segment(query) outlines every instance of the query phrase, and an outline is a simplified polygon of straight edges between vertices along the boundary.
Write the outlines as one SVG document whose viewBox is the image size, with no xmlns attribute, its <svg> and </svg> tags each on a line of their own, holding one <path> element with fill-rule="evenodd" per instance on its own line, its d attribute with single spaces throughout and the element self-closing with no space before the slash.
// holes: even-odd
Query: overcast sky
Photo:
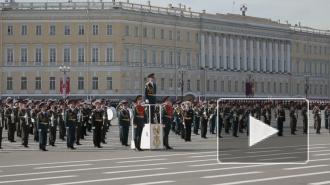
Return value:
<svg viewBox="0 0 330 185">
<path fill-rule="evenodd" d="M 221 14 L 231 13 L 240 14 L 240 4 L 247 4 L 248 8 L 246 15 L 249 16 L 254 16 L 258 17 L 269 18 L 276 21 L 279 20 L 283 23 L 288 20 L 292 25 L 298 24 L 300 21 L 302 26 L 306 26 L 318 29 L 326 30 L 330 30 L 330 18 L 329 14 L 330 0 L 150 0 L 152 5 L 156 6 L 167 7 L 167 5 L 171 3 L 172 5 L 177 7 L 179 3 L 187 7 L 191 7 L 193 12 L 194 11 L 200 12 L 205 9 L 207 13 L 223 13 Z M 146 4 L 148 0 L 130 0 L 131 3 Z M 33 0 L 16 0 L 16 2 L 33 2 Z M 47 0 L 50 1 L 67 1 L 65 0 Z M 126 0 L 116 0 L 117 2 L 120 1 L 126 2 Z M 100 0 L 89 0 L 97 2 Z M 46 0 L 35 0 L 38 1 L 48 1 Z M 82 0 L 72 0 L 75 1 L 84 1 Z M 111 0 L 102 0 L 105 1 L 113 1 Z"/>
</svg>

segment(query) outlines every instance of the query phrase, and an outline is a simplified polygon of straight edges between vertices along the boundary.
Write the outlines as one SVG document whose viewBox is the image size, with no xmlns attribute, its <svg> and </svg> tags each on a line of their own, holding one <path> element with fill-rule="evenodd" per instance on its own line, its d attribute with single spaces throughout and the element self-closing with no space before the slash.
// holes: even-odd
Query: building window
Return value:
<svg viewBox="0 0 330 185">
<path fill-rule="evenodd" d="M 165 87 L 165 79 L 163 78 L 161 78 L 161 90 L 164 90 L 165 89 L 164 85 Z"/>
<path fill-rule="evenodd" d="M 21 51 L 20 56 L 20 62 L 27 62 L 28 61 L 28 57 L 27 59 L 28 55 L 27 48 L 21 48 L 20 53 Z"/>
<path fill-rule="evenodd" d="M 125 62 L 130 62 L 130 48 L 125 48 Z"/>
<path fill-rule="evenodd" d="M 264 82 L 261 82 L 261 92 L 264 93 L 265 92 L 264 87 Z"/>
<path fill-rule="evenodd" d="M 84 31 L 85 29 L 84 25 L 79 25 L 78 28 L 78 35 L 84 35 Z M 93 24 L 93 26 L 94 26 L 94 25 Z"/>
<path fill-rule="evenodd" d="M 232 92 L 231 85 L 231 80 L 229 80 L 228 83 L 228 92 Z"/>
<path fill-rule="evenodd" d="M 285 93 L 289 93 L 289 83 L 286 83 L 285 86 Z"/>
<path fill-rule="evenodd" d="M 78 77 L 78 90 L 84 90 L 84 77 Z"/>
<path fill-rule="evenodd" d="M 157 50 L 153 49 L 152 52 L 152 63 L 155 64 L 157 63 Z"/>
<path fill-rule="evenodd" d="M 258 83 L 256 82 L 254 82 L 254 92 L 257 93 L 258 91 Z"/>
<path fill-rule="evenodd" d="M 177 40 L 180 41 L 181 39 L 181 31 L 177 31 Z"/>
<path fill-rule="evenodd" d="M 301 62 L 297 61 L 297 74 L 301 73 L 300 72 L 300 63 Z"/>
<path fill-rule="evenodd" d="M 207 83 L 207 91 L 210 91 L 210 80 L 208 78 Z"/>
<path fill-rule="evenodd" d="M 113 25 L 107 25 L 107 32 L 106 30 L 107 35 L 113 35 Z"/>
<path fill-rule="evenodd" d="M 56 62 L 56 48 L 50 48 L 49 51 L 49 62 Z"/>
<path fill-rule="evenodd" d="M 224 92 L 225 90 L 224 81 L 222 79 L 221 84 L 221 92 Z"/>
<path fill-rule="evenodd" d="M 191 40 L 190 32 L 187 32 L 187 42 L 190 42 Z"/>
<path fill-rule="evenodd" d="M 134 62 L 136 63 L 140 63 L 140 48 L 135 48 L 134 51 Z"/>
<path fill-rule="evenodd" d="M 165 30 L 163 28 L 161 31 L 161 39 L 165 39 Z"/>
<path fill-rule="evenodd" d="M 21 35 L 27 35 L 27 25 L 22 25 L 21 28 Z"/>
<path fill-rule="evenodd" d="M 326 84 L 324 89 L 325 91 L 326 96 L 328 93 L 328 86 Z"/>
<path fill-rule="evenodd" d="M 173 51 L 169 51 L 169 65 L 173 65 L 174 53 Z"/>
<path fill-rule="evenodd" d="M 130 28 L 127 24 L 125 27 L 125 36 L 130 36 Z"/>
<path fill-rule="evenodd" d="M 11 77 L 7 77 L 7 90 L 13 90 L 13 78 Z"/>
<path fill-rule="evenodd" d="M 27 88 L 27 77 L 21 77 L 21 90 L 26 90 Z"/>
<path fill-rule="evenodd" d="M 200 91 L 200 79 L 197 79 L 197 91 Z"/>
<path fill-rule="evenodd" d="M 85 62 L 85 48 L 78 48 L 78 62 Z"/>
<path fill-rule="evenodd" d="M 169 30 L 169 40 L 173 40 L 173 31 L 171 30 Z"/>
<path fill-rule="evenodd" d="M 282 85 L 282 81 L 279 85 L 279 89 L 280 93 L 283 93 Z"/>
<path fill-rule="evenodd" d="M 106 50 L 106 62 L 113 62 L 114 60 L 114 55 L 113 48 L 111 47 L 107 47 Z"/>
<path fill-rule="evenodd" d="M 307 51 L 307 48 L 305 44 L 304 46 L 304 53 L 308 52 Z"/>
<path fill-rule="evenodd" d="M 35 62 L 42 62 L 42 48 L 35 48 Z"/>
<path fill-rule="evenodd" d="M 95 47 L 93 48 L 92 49 L 92 62 L 99 62 L 99 48 Z"/>
<path fill-rule="evenodd" d="M 319 53 L 322 54 L 322 46 L 320 46 L 319 49 Z"/>
<path fill-rule="evenodd" d="M 70 52 L 71 54 L 71 49 L 69 48 L 64 48 L 64 53 L 63 58 L 64 56 L 64 62 L 70 62 L 70 57 L 71 59 L 70 55 L 71 56 Z"/>
<path fill-rule="evenodd" d="M 267 84 L 268 93 L 271 93 L 271 83 L 269 81 Z"/>
<path fill-rule="evenodd" d="M 112 82 L 113 84 L 112 77 L 107 77 L 107 90 L 112 90 L 113 89 L 112 84 L 113 86 Z"/>
<path fill-rule="evenodd" d="M 217 92 L 218 90 L 218 85 L 217 80 L 214 80 L 214 92 Z"/>
<path fill-rule="evenodd" d="M 42 35 L 42 29 L 41 25 L 36 25 L 36 35 Z"/>
<path fill-rule="evenodd" d="M 35 80 L 35 89 L 37 90 L 41 90 L 41 77 L 36 77 Z"/>
<path fill-rule="evenodd" d="M 65 25 L 64 28 L 64 35 L 70 35 L 70 25 Z"/>
<path fill-rule="evenodd" d="M 134 30 L 134 35 L 135 37 L 139 37 L 139 27 L 135 27 Z"/>
<path fill-rule="evenodd" d="M 322 77 L 323 69 L 323 64 L 321 62 L 320 67 L 320 74 Z"/>
<path fill-rule="evenodd" d="M 238 92 L 238 81 L 235 81 L 235 92 Z"/>
<path fill-rule="evenodd" d="M 187 81 L 187 91 L 191 91 L 191 80 L 189 78 Z"/>
<path fill-rule="evenodd" d="M 163 50 L 161 50 L 161 54 L 160 59 L 162 65 L 166 64 L 165 63 L 165 51 Z"/>
<path fill-rule="evenodd" d="M 328 74 L 328 65 L 326 63 L 325 66 L 324 70 L 325 74 Z"/>
<path fill-rule="evenodd" d="M 317 54 L 317 46 L 314 46 L 314 54 Z"/>
<path fill-rule="evenodd" d="M 273 85 L 274 85 L 274 87 L 273 92 L 276 93 L 277 89 L 277 83 L 275 81 Z"/>
<path fill-rule="evenodd" d="M 139 90 L 140 85 L 139 82 L 139 78 L 137 77 L 135 77 L 135 81 L 134 86 L 135 86 L 135 90 Z"/>
<path fill-rule="evenodd" d="M 13 26 L 11 25 L 10 24 L 7 28 L 7 35 L 13 35 Z"/>
<path fill-rule="evenodd" d="M 246 93 L 245 92 L 246 84 L 243 80 L 242 82 L 242 86 L 241 89 L 242 87 L 242 92 Z"/>
<path fill-rule="evenodd" d="M 309 88 L 310 90 L 310 94 L 312 94 L 312 89 L 313 85 L 311 83 Z"/>
<path fill-rule="evenodd" d="M 54 25 L 50 25 L 50 35 L 52 36 L 56 35 L 56 26 Z"/>
<path fill-rule="evenodd" d="M 191 54 L 192 53 L 188 52 L 187 52 L 186 56 L 187 54 L 186 58 L 187 62 L 186 60 L 187 63 L 187 66 L 191 66 Z"/>
<path fill-rule="evenodd" d="M 170 78 L 169 81 L 169 89 L 172 90 L 173 90 L 173 78 Z"/>
<path fill-rule="evenodd" d="M 55 77 L 50 77 L 50 87 L 49 85 L 50 89 L 51 90 L 55 90 L 56 86 L 56 84 Z"/>
<path fill-rule="evenodd" d="M 98 90 L 98 77 L 93 77 L 92 80 L 92 89 L 94 90 Z"/>
<path fill-rule="evenodd" d="M 145 26 L 143 29 L 143 37 L 146 38 L 148 37 L 147 28 Z"/>
<path fill-rule="evenodd" d="M 14 60 L 14 49 L 12 48 L 7 48 L 6 55 L 7 60 L 6 60 L 9 64 L 11 61 L 11 64 Z"/>
<path fill-rule="evenodd" d="M 126 90 L 130 90 L 130 80 L 128 79 L 126 79 L 126 84 L 125 82 L 126 86 Z"/>
<path fill-rule="evenodd" d="M 152 28 L 152 38 L 156 38 L 156 29 L 154 28 Z"/>
<path fill-rule="evenodd" d="M 297 87 L 296 93 L 299 94 L 300 92 L 300 84 L 298 82 Z"/>
<path fill-rule="evenodd" d="M 148 50 L 149 49 L 145 48 L 143 50 L 143 61 L 145 64 L 148 63 Z"/>
<path fill-rule="evenodd" d="M 181 63 L 181 51 L 177 51 L 177 65 L 179 65 L 180 67 Z"/>
<path fill-rule="evenodd" d="M 93 25 L 93 35 L 99 35 L 99 25 Z"/>
<path fill-rule="evenodd" d="M 323 91 L 322 87 L 323 89 L 323 87 L 324 86 L 320 85 L 320 90 L 319 91 L 322 96 Z"/>
<path fill-rule="evenodd" d="M 201 66 L 200 63 L 200 53 L 196 53 L 196 67 L 200 67 Z"/>
<path fill-rule="evenodd" d="M 300 48 L 299 47 L 299 43 L 297 43 L 296 46 L 296 52 L 298 53 Z"/>
<path fill-rule="evenodd" d="M 196 33 L 195 36 L 195 40 L 198 44 L 199 40 L 199 33 Z"/>
<path fill-rule="evenodd" d="M 314 94 L 317 94 L 317 85 L 315 85 L 314 92 Z"/>
</svg>

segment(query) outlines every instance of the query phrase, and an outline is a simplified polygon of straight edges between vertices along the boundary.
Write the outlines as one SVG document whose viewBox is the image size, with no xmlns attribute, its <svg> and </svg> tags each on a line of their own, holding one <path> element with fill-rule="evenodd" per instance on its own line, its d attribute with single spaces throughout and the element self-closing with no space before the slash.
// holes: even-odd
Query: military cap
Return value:
<svg viewBox="0 0 330 185">
<path fill-rule="evenodd" d="M 76 100 L 69 100 L 68 102 L 68 106 L 70 104 L 76 104 Z"/>
<path fill-rule="evenodd" d="M 41 109 L 44 105 L 45 106 L 48 104 L 46 102 L 41 102 L 39 106 Z"/>
<path fill-rule="evenodd" d="M 12 103 L 13 101 L 14 100 L 10 97 L 9 97 L 5 100 L 7 104 L 8 103 Z"/>
<path fill-rule="evenodd" d="M 154 78 L 155 74 L 153 73 L 152 73 L 148 75 L 148 78 Z"/>
<path fill-rule="evenodd" d="M 122 100 L 120 103 L 120 105 L 124 104 L 128 104 L 129 103 L 125 100 Z"/>
<path fill-rule="evenodd" d="M 95 100 L 93 103 L 94 105 L 101 104 L 101 100 Z"/>
<path fill-rule="evenodd" d="M 35 102 L 34 100 L 34 105 L 37 105 L 41 103 L 41 101 L 40 100 L 36 100 Z"/>
<path fill-rule="evenodd" d="M 207 101 L 203 101 L 202 105 L 203 104 L 207 104 Z"/>
<path fill-rule="evenodd" d="M 165 101 L 170 100 L 170 97 L 168 96 L 166 96 L 163 101 L 163 102 L 167 102 Z"/>
</svg>

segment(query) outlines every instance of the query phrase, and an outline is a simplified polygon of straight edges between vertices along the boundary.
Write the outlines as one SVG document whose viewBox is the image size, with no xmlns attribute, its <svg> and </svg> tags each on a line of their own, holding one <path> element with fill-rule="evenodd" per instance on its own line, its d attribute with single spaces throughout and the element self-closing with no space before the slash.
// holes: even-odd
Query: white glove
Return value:
<svg viewBox="0 0 330 185">
<path fill-rule="evenodd" d="M 79 113 L 76 115 L 79 117 L 82 115 Z"/>
<path fill-rule="evenodd" d="M 145 101 L 146 104 L 149 104 L 149 100 L 147 98 Z"/>
<path fill-rule="evenodd" d="M 14 117 L 14 114 L 11 114 L 11 117 Z"/>
<path fill-rule="evenodd" d="M 93 131 L 95 128 L 96 127 L 92 127 Z"/>
<path fill-rule="evenodd" d="M 69 127 L 66 127 L 66 129 L 69 129 Z"/>
<path fill-rule="evenodd" d="M 28 115 L 25 115 L 24 117 L 25 119 L 28 118 Z"/>
<path fill-rule="evenodd" d="M 41 129 L 38 129 L 38 131 L 41 131 Z"/>
</svg>

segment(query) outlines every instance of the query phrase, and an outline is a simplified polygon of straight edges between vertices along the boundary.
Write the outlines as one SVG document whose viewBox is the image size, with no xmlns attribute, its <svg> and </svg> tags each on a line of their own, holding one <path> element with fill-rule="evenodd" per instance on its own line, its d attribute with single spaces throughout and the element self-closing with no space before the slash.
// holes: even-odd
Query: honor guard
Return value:
<svg viewBox="0 0 330 185">
<path fill-rule="evenodd" d="M 56 101 L 54 100 L 49 100 L 48 105 L 49 103 L 49 110 L 48 108 L 47 112 L 49 119 L 49 145 L 51 146 L 55 146 L 56 137 L 56 133 L 58 124 L 58 116 L 56 110 L 55 111 Z"/>
<path fill-rule="evenodd" d="M 156 85 L 155 80 L 154 73 L 153 73 L 148 76 L 148 78 L 149 82 L 146 83 L 145 88 L 145 98 L 147 103 L 151 104 L 155 104 L 157 103 L 156 92 Z M 150 123 L 155 123 L 154 119 L 155 111 L 155 106 L 150 106 L 151 111 L 151 115 L 149 116 L 151 120 L 151 121 L 149 120 Z"/>
<path fill-rule="evenodd" d="M 191 141 L 191 126 L 193 123 L 194 113 L 192 109 L 191 110 L 191 105 L 189 104 L 192 104 L 188 101 L 187 101 L 183 104 L 185 105 L 184 109 L 183 118 L 183 127 L 184 125 L 185 138 L 184 138 L 186 142 L 189 141 Z"/>
<path fill-rule="evenodd" d="M 122 100 L 124 101 L 121 101 L 122 108 L 119 113 L 118 118 L 119 124 L 121 131 L 121 138 L 122 146 L 129 146 L 128 143 L 128 138 L 130 122 L 130 115 L 128 109 L 127 111 L 128 102 L 126 100 Z"/>
<path fill-rule="evenodd" d="M 271 121 L 271 111 L 270 104 L 268 103 L 266 103 L 265 102 L 264 107 L 262 111 L 262 115 L 264 119 L 263 120 L 264 123 L 270 125 Z"/>
<path fill-rule="evenodd" d="M 2 100 L 0 98 L 0 149 L 2 149 L 1 145 L 2 143 L 2 133 L 5 121 L 3 120 L 5 120 L 4 117 L 5 119 L 4 114 L 4 109 L 2 104 Z"/>
<path fill-rule="evenodd" d="M 239 116 L 237 108 L 237 104 L 235 104 L 234 103 L 233 108 L 230 113 L 231 120 L 232 124 L 232 136 L 235 137 L 240 137 L 238 136 L 237 135 L 238 128 Z"/>
<path fill-rule="evenodd" d="M 47 139 L 47 134 L 49 127 L 49 119 L 48 115 L 46 111 L 47 110 L 47 106 L 46 102 L 42 102 L 41 104 L 40 102 L 40 107 L 41 111 L 38 113 L 37 114 L 37 119 L 36 124 L 37 122 L 37 128 L 39 132 L 39 149 L 42 151 L 49 151 L 46 149 Z"/>
<path fill-rule="evenodd" d="M 278 131 L 278 136 L 283 136 L 283 125 L 285 121 L 285 111 L 282 107 L 282 103 L 280 101 L 278 104 L 278 109 L 276 110 L 277 114 L 276 112 L 277 118 L 276 117 L 277 121 L 277 128 L 279 132 Z"/>
<path fill-rule="evenodd" d="M 193 125 L 194 129 L 193 130 L 194 134 L 199 135 L 198 131 L 200 126 L 200 122 L 201 112 L 197 102 L 196 101 L 193 105 L 194 117 L 193 121 Z"/>
<path fill-rule="evenodd" d="M 59 130 L 59 139 L 62 139 L 60 140 L 65 141 L 65 136 L 66 130 L 64 120 L 65 116 L 64 118 L 64 110 L 65 102 L 62 100 L 60 100 L 58 104 L 58 107 L 56 111 L 57 115 L 58 124 Z"/>
<path fill-rule="evenodd" d="M 7 106 L 8 106 L 5 111 L 5 115 L 7 124 L 8 132 L 8 141 L 13 142 L 17 142 L 14 139 L 15 128 L 16 118 L 14 113 L 13 100 L 12 98 L 8 97 L 6 100 Z"/>
<path fill-rule="evenodd" d="M 146 120 L 145 113 L 145 107 L 144 107 L 141 105 L 142 101 L 142 95 L 138 95 L 140 96 L 137 96 L 134 102 L 136 103 L 134 104 L 136 105 L 132 106 L 133 116 L 134 137 L 135 152 L 136 151 L 145 151 L 140 148 L 141 145 L 141 138 L 144 125 Z"/>
<path fill-rule="evenodd" d="M 91 116 L 91 120 L 93 133 L 93 139 L 94 147 L 101 148 L 103 147 L 100 145 L 101 141 L 102 134 L 104 110 L 101 107 L 101 102 L 100 100 L 96 100 L 94 103 L 94 104 L 96 107 L 92 112 Z"/>
<path fill-rule="evenodd" d="M 172 106 L 171 105 L 171 101 L 169 96 L 168 96 L 164 99 L 164 103 L 162 111 L 162 120 L 164 125 L 163 130 L 163 136 L 164 134 L 163 141 L 164 149 L 173 149 L 173 148 L 169 146 L 169 133 L 171 128 L 171 124 L 173 119 L 173 115 L 174 111 Z"/>
<path fill-rule="evenodd" d="M 314 120 L 314 125 L 316 126 L 314 126 L 316 129 L 316 134 L 320 134 L 321 122 L 321 111 L 319 107 L 319 105 L 320 104 L 316 103 L 314 109 L 313 108 Z"/>
<path fill-rule="evenodd" d="M 307 117 L 308 112 L 306 103 L 305 102 L 302 106 L 302 109 L 301 114 L 303 118 L 303 134 L 307 134 L 308 128 L 308 115 Z"/>
<path fill-rule="evenodd" d="M 37 115 L 40 111 L 39 107 L 40 103 L 40 101 L 38 100 L 34 102 L 34 104 L 35 108 L 32 110 L 31 115 L 31 120 L 33 124 L 33 131 L 34 137 L 34 141 L 38 142 L 39 140 L 39 135 L 38 137 L 39 132 L 38 131 L 36 122 L 37 118 Z"/>
<path fill-rule="evenodd" d="M 215 127 L 215 108 L 216 102 L 212 101 L 210 101 L 210 106 L 209 111 L 210 115 L 209 124 L 209 128 L 210 134 L 216 134 L 214 133 Z"/>
<path fill-rule="evenodd" d="M 77 125 L 77 114 L 75 110 L 75 104 L 76 104 L 75 100 L 69 100 L 68 103 L 69 108 L 66 110 L 65 115 L 65 123 L 67 134 L 67 148 L 72 150 L 77 149 L 74 147 L 75 133 Z"/>
<path fill-rule="evenodd" d="M 295 134 L 297 122 L 298 116 L 298 111 L 296 107 L 296 105 L 293 101 L 291 106 L 290 113 L 290 123 L 291 131 L 291 135 L 297 135 Z"/>
<path fill-rule="evenodd" d="M 22 107 L 20 109 L 18 113 L 18 115 L 20 123 L 22 134 L 21 133 L 22 139 L 22 146 L 27 147 L 28 147 L 28 142 L 31 120 L 30 111 L 27 107 L 27 104 L 29 100 L 25 100 L 21 102 Z"/>
<path fill-rule="evenodd" d="M 205 101 L 202 103 L 201 114 L 202 112 L 201 123 L 201 138 L 206 139 L 207 139 L 206 135 L 207 131 L 207 125 L 209 118 L 209 111 L 207 105 L 207 101 Z"/>
</svg>

